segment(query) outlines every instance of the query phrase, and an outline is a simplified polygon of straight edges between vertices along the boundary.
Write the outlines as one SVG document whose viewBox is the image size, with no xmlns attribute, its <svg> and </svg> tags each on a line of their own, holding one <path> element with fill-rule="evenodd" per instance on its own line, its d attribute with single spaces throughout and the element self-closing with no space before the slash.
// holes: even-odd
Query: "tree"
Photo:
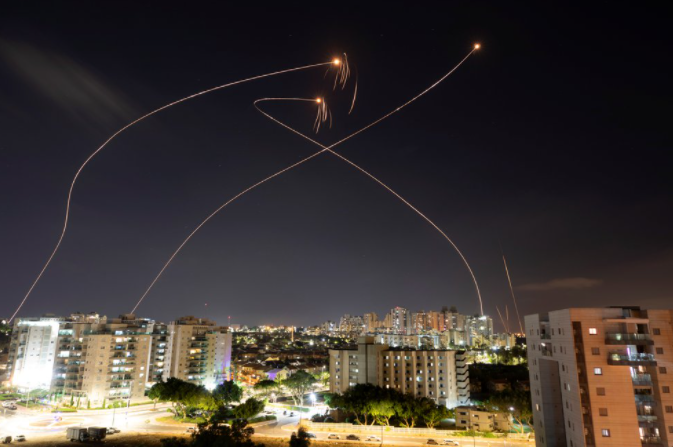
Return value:
<svg viewBox="0 0 673 447">
<path fill-rule="evenodd" d="M 253 398 L 248 398 L 245 402 L 241 404 L 234 408 L 233 413 L 236 418 L 245 419 L 249 419 L 255 416 L 261 412 L 264 408 L 264 402 Z"/>
<path fill-rule="evenodd" d="M 490 399 L 485 403 L 485 407 L 491 411 L 509 412 L 517 423 L 519 428 L 521 434 L 525 433 L 524 424 L 530 425 L 532 418 L 532 407 L 529 393 L 524 391 L 518 391 L 506 390 L 492 395 Z"/>
<path fill-rule="evenodd" d="M 247 426 L 247 421 L 237 420 L 232 422 L 231 426 L 218 423 L 200 424 L 198 429 L 192 436 L 191 440 L 187 440 L 174 437 L 161 439 L 162 447 L 262 447 L 262 445 L 253 443 L 251 437 L 254 433 L 254 429 Z"/>
<path fill-rule="evenodd" d="M 397 417 L 399 418 L 402 425 L 408 428 L 413 428 L 416 424 L 419 417 L 419 406 L 416 398 L 411 395 L 406 394 L 397 400 L 394 407 Z"/>
<path fill-rule="evenodd" d="M 199 386 L 176 378 L 169 378 L 166 382 L 156 383 L 157 391 L 153 394 L 158 400 L 169 401 L 172 403 L 176 416 L 183 418 L 187 418 L 187 410 L 190 406 L 209 410 L 214 408 L 215 404 L 211 395 L 203 386 Z"/>
<path fill-rule="evenodd" d="M 279 389 L 279 384 L 273 380 L 266 379 L 256 383 L 253 387 L 254 391 L 265 398 L 267 398 L 273 393 Z"/>
<path fill-rule="evenodd" d="M 450 417 L 450 413 L 446 406 L 442 405 L 438 405 L 432 400 L 428 398 L 422 398 L 419 400 L 420 408 L 420 413 L 422 416 L 423 420 L 428 428 L 433 428 L 437 425 L 444 419 Z"/>
<path fill-rule="evenodd" d="M 148 393 L 148 397 L 154 402 L 154 409 L 158 401 L 164 401 L 168 400 L 166 396 L 165 382 L 161 380 L 154 384 L 150 389 Z"/>
<path fill-rule="evenodd" d="M 240 402 L 243 396 L 243 389 L 233 381 L 225 381 L 221 384 L 220 384 L 214 389 L 212 394 L 216 401 L 224 405 L 228 405 L 234 402 Z"/>
<path fill-rule="evenodd" d="M 314 376 L 303 370 L 299 370 L 280 383 L 287 389 L 294 401 L 295 405 L 303 406 L 303 401 L 304 395 L 310 391 L 316 382 L 316 380 Z"/>
<path fill-rule="evenodd" d="M 390 425 L 390 418 L 395 415 L 395 403 L 390 397 L 384 396 L 380 399 L 377 399 L 370 403 L 369 408 L 370 413 L 374 417 L 375 421 L 381 425 L 385 425 L 386 426 Z"/>
<path fill-rule="evenodd" d="M 305 428 L 300 426 L 296 434 L 294 432 L 291 436 L 289 444 L 290 447 L 309 447 L 311 442 L 311 441 Z"/>
</svg>

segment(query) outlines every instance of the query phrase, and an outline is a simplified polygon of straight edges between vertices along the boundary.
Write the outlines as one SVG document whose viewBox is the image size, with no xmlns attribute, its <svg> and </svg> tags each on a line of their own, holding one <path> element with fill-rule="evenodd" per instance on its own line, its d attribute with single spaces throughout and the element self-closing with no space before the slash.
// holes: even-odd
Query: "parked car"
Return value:
<svg viewBox="0 0 673 447">
<path fill-rule="evenodd" d="M 186 429 L 186 433 L 190 433 L 191 434 L 196 432 L 196 428 L 194 427 L 189 427 Z"/>
<path fill-rule="evenodd" d="M 442 441 L 442 445 L 455 446 L 459 446 L 460 444 L 456 441 L 449 439 L 445 439 Z"/>
<path fill-rule="evenodd" d="M 120 433 L 120 430 L 114 427 L 108 427 L 107 430 L 107 434 L 113 434 Z"/>
<path fill-rule="evenodd" d="M 349 440 L 356 441 L 360 441 L 360 437 L 356 435 L 352 434 L 349 434 L 346 439 Z"/>
<path fill-rule="evenodd" d="M 428 439 L 426 443 L 426 445 L 439 445 L 437 441 L 433 439 Z"/>
<path fill-rule="evenodd" d="M 381 442 L 381 438 L 377 436 L 373 435 L 370 435 L 365 438 L 365 441 L 376 442 Z"/>
<path fill-rule="evenodd" d="M 14 437 L 14 441 L 19 442 L 24 442 L 26 441 L 26 437 L 23 435 L 18 435 Z"/>
<path fill-rule="evenodd" d="M 337 434 L 329 434 L 328 437 L 328 439 L 334 439 L 339 440 L 340 438 L 341 437 Z"/>
</svg>

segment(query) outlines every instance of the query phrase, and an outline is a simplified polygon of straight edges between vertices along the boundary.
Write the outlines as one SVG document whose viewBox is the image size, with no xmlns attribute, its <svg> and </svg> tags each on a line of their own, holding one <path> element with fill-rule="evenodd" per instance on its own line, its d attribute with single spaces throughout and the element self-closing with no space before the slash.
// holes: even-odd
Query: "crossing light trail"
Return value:
<svg viewBox="0 0 673 447">
<path fill-rule="evenodd" d="M 520 331 L 523 335 L 524 332 L 521 320 L 519 313 L 518 307 L 511 280 L 506 260 L 504 254 L 502 256 L 504 264 L 506 274 L 508 281 L 509 287 L 514 304 L 518 322 L 519 323 Z"/>
<path fill-rule="evenodd" d="M 208 216 L 188 235 L 171 255 L 130 312 L 134 313 L 181 250 L 205 224 L 227 206 L 254 189 L 294 168 L 299 166 L 324 153 L 329 152 L 364 173 L 389 191 L 423 218 L 446 238 L 458 253 L 465 264 L 473 280 L 479 301 L 481 314 L 483 315 L 483 304 L 478 284 L 475 276 L 466 259 L 447 235 L 425 215 L 385 184 L 369 173 L 341 155 L 331 150 L 335 147 L 376 125 L 405 108 L 432 90 L 453 73 L 479 48 L 478 43 L 459 63 L 435 82 L 405 103 L 355 132 L 343 138 L 330 146 L 326 147 L 298 131 L 286 125 L 260 109 L 257 104 L 265 101 L 282 100 L 286 98 L 263 98 L 254 102 L 255 107 L 263 114 L 287 129 L 321 147 L 321 150 L 269 176 L 250 186 L 237 194 L 218 207 L 215 211 Z M 311 100 L 303 98 L 290 98 L 286 100 L 322 103 L 322 98 Z"/>
<path fill-rule="evenodd" d="M 8 322 L 11 323 L 25 303 L 58 251 L 66 233 L 69 221 L 71 201 L 75 185 L 79 176 L 88 163 L 114 139 L 126 130 L 151 116 L 176 105 L 197 97 L 233 86 L 282 74 L 294 72 L 319 67 L 330 66 L 336 68 L 335 85 L 343 85 L 347 82 L 350 71 L 347 60 L 344 52 L 344 61 L 339 58 L 335 58 L 331 61 L 291 68 L 246 78 L 204 90 L 172 102 L 154 110 L 140 117 L 126 125 L 117 131 L 92 153 L 86 159 L 79 168 L 72 180 L 67 197 L 66 204 L 65 216 L 61 233 L 55 247 L 36 278 Z"/>
<path fill-rule="evenodd" d="M 259 102 L 266 101 L 281 100 L 278 98 L 268 98 L 255 101 L 255 108 L 268 118 L 285 128 L 322 148 L 323 148 L 319 153 L 326 151 L 350 165 L 364 174 L 373 180 L 392 194 L 427 222 L 446 239 L 460 257 L 467 269 L 472 279 L 479 302 L 481 316 L 483 313 L 483 304 L 480 291 L 476 277 L 466 258 L 457 246 L 445 232 L 429 218 L 390 187 L 372 174 L 342 155 L 332 150 L 336 146 L 347 139 L 344 139 L 328 147 L 325 146 L 313 139 L 291 127 L 262 110 L 258 106 Z M 298 98 L 289 98 L 295 102 Z"/>
</svg>

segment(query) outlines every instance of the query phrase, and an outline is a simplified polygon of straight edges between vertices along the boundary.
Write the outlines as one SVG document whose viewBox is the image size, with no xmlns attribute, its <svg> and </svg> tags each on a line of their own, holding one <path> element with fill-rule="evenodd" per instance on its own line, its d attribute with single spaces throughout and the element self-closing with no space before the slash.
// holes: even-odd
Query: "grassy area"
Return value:
<svg viewBox="0 0 673 447">
<path fill-rule="evenodd" d="M 77 409 L 68 407 L 63 407 L 59 408 L 56 408 L 52 410 L 52 413 L 73 413 L 77 412 Z"/>
<path fill-rule="evenodd" d="M 206 422 L 205 418 L 201 417 L 193 418 L 189 418 L 177 419 L 172 416 L 166 416 L 164 417 L 160 417 L 156 419 L 157 422 L 162 423 L 176 423 L 197 424 Z"/>
<path fill-rule="evenodd" d="M 39 403 L 31 402 L 19 402 L 15 403 L 19 406 L 21 406 L 25 407 L 29 409 L 39 409 L 43 407 L 43 405 Z"/>
<path fill-rule="evenodd" d="M 4 394 L 1 394 L 0 397 L 0 401 L 12 400 L 16 400 L 21 398 L 22 396 L 21 394 L 15 393 L 8 393 Z"/>
</svg>

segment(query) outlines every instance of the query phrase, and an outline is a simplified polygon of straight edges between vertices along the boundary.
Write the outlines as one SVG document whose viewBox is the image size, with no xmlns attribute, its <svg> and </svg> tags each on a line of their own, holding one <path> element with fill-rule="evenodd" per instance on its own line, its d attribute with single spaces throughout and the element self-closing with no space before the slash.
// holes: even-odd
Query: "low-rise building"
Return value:
<svg viewBox="0 0 673 447">
<path fill-rule="evenodd" d="M 456 416 L 455 414 L 456 428 L 463 430 L 473 430 L 483 432 L 489 432 L 498 431 L 507 432 L 511 430 L 513 418 L 510 413 L 500 412 L 493 412 L 481 407 L 469 406 L 460 406 L 455 408 Z"/>
</svg>

